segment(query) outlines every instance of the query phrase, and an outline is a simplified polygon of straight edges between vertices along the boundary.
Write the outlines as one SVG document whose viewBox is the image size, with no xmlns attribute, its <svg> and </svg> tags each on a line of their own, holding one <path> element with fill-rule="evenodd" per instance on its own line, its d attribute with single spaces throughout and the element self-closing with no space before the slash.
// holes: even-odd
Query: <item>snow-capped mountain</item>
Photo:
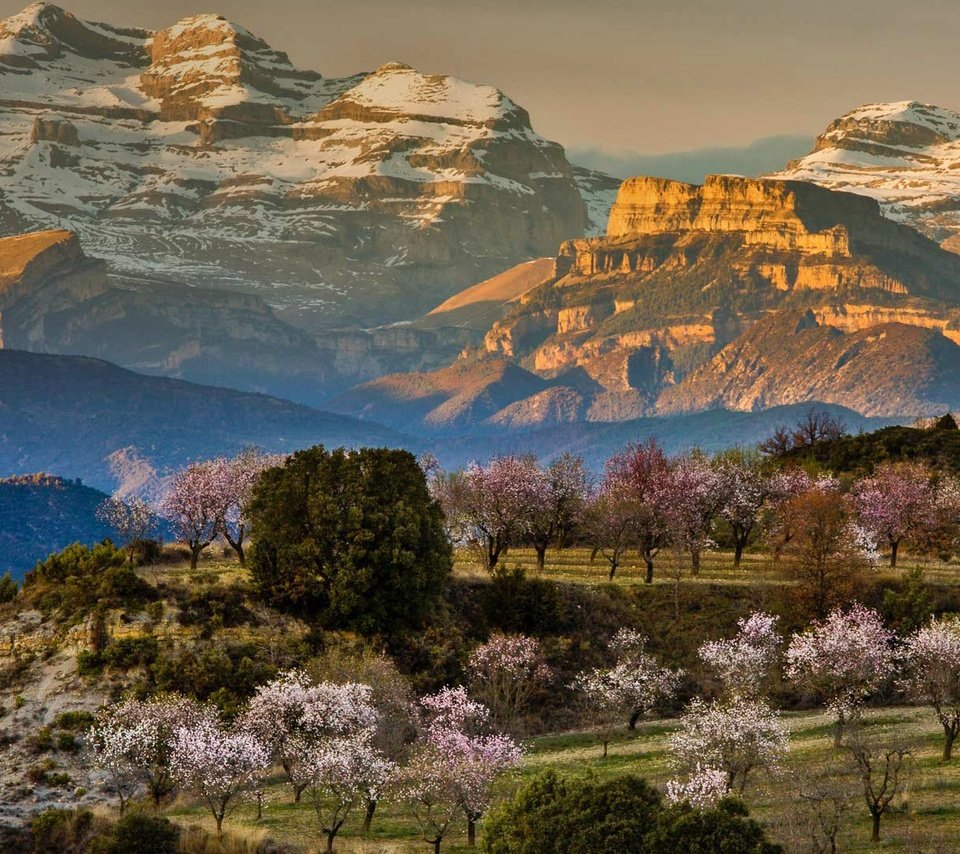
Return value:
<svg viewBox="0 0 960 854">
<path fill-rule="evenodd" d="M 885 214 L 895 220 L 912 226 L 951 248 L 960 245 L 960 112 L 911 101 L 864 105 L 835 120 L 817 139 L 813 151 L 774 176 L 815 182 L 827 187 L 871 196 L 879 202 Z"/>
<path fill-rule="evenodd" d="M 414 316 L 463 287 L 525 259 L 550 254 L 560 240 L 603 228 L 612 186 L 600 178 L 574 173 L 561 147 L 534 133 L 527 112 L 496 89 L 390 62 L 373 72 L 337 80 L 294 68 L 287 57 L 241 27 L 213 14 L 190 17 L 158 32 L 86 22 L 53 5 L 38 2 L 0 24 L 0 226 L 7 233 L 38 228 L 68 227 L 115 271 L 129 277 L 161 277 L 258 294 L 292 321 L 316 328 L 355 322 L 365 325 Z"/>
</svg>

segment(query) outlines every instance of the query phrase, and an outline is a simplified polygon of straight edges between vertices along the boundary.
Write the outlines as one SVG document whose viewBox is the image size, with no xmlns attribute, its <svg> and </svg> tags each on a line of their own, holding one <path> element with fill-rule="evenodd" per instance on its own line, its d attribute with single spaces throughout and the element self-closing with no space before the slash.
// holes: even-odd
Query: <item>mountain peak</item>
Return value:
<svg viewBox="0 0 960 854">
<path fill-rule="evenodd" d="M 877 200 L 888 217 L 917 228 L 933 239 L 944 241 L 960 234 L 960 207 L 957 203 L 960 187 L 960 112 L 914 100 L 862 105 L 835 119 L 817 139 L 811 153 L 790 163 L 776 177 L 797 179 L 872 197 Z"/>
</svg>

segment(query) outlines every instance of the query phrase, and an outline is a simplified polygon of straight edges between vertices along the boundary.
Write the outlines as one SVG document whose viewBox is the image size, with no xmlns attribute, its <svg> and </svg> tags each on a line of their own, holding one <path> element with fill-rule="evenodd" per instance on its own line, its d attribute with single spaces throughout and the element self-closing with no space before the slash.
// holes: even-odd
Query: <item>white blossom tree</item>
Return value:
<svg viewBox="0 0 960 854">
<path fill-rule="evenodd" d="M 764 471 L 763 462 L 759 455 L 737 450 L 721 454 L 715 461 L 715 467 L 719 476 L 720 516 L 729 526 L 734 540 L 734 568 L 740 568 L 743 553 L 760 521 L 763 509 L 770 492 L 770 482 Z"/>
<path fill-rule="evenodd" d="M 480 645 L 472 653 L 466 665 L 473 694 L 490 709 L 493 722 L 500 727 L 516 727 L 518 717 L 525 709 L 531 700 L 549 681 L 552 675 L 544 660 L 539 643 L 536 639 L 520 634 L 507 634 L 494 632 L 486 643 Z"/>
<path fill-rule="evenodd" d="M 157 520 L 152 508 L 141 498 L 135 496 L 124 500 L 117 496 L 104 499 L 95 511 L 97 519 L 112 529 L 119 545 L 127 550 L 130 562 L 133 563 L 138 551 L 156 528 Z"/>
<path fill-rule="evenodd" d="M 709 809 L 715 807 L 717 803 L 729 794 L 728 774 L 722 770 L 697 763 L 686 777 L 668 781 L 666 785 L 666 793 L 669 801 L 676 804 L 686 802 L 697 809 Z"/>
<path fill-rule="evenodd" d="M 689 705 L 680 719 L 678 729 L 669 740 L 677 769 L 687 774 L 687 783 L 677 784 L 687 786 L 707 769 L 723 772 L 728 794 L 735 789 L 742 794 L 753 770 L 761 769 L 771 772 L 778 770 L 788 748 L 788 734 L 777 713 L 764 703 L 755 700 L 737 699 L 730 702 L 705 702 L 697 698 Z"/>
<path fill-rule="evenodd" d="M 646 650 L 646 637 L 632 629 L 620 629 L 609 644 L 618 659 L 611 668 L 598 668 L 578 675 L 572 686 L 578 692 L 600 727 L 604 757 L 608 756 L 608 749 L 614 727 L 626 717 L 632 730 L 640 717 L 674 694 L 679 682 L 680 672 L 663 667 Z"/>
<path fill-rule="evenodd" d="M 371 743 L 373 729 L 364 729 L 346 736 L 335 736 L 304 746 L 301 775 L 310 794 L 321 830 L 326 836 L 326 851 L 332 853 L 336 836 L 351 813 L 358 804 L 379 799 L 381 792 L 393 773 L 394 767 Z"/>
<path fill-rule="evenodd" d="M 765 696 L 771 672 L 779 660 L 779 649 L 782 639 L 776 631 L 778 617 L 761 612 L 755 612 L 748 617 L 738 620 L 738 634 L 733 638 L 705 642 L 699 649 L 699 656 L 716 674 L 728 698 L 756 699 Z"/>
<path fill-rule="evenodd" d="M 220 530 L 223 503 L 221 494 L 223 482 L 222 463 L 215 460 L 191 463 L 184 469 L 174 474 L 167 485 L 160 507 L 160 514 L 168 523 L 176 539 L 190 548 L 190 567 L 195 570 L 201 553 L 213 542 Z"/>
<path fill-rule="evenodd" d="M 960 732 L 960 619 L 954 618 L 935 619 L 906 638 L 900 651 L 902 670 L 900 686 L 909 699 L 925 703 L 933 708 L 944 731 L 943 761 L 950 761 L 954 742 Z"/>
<path fill-rule="evenodd" d="M 847 720 L 858 717 L 864 700 L 893 673 L 894 661 L 891 645 L 892 633 L 884 627 L 882 619 L 878 613 L 857 603 L 846 611 L 839 609 L 832 611 L 824 621 L 813 624 L 807 631 L 792 635 L 786 654 L 786 676 L 801 687 L 824 698 L 837 717 L 835 744 L 840 745 Z"/>
<path fill-rule="evenodd" d="M 260 773 L 268 766 L 270 759 L 269 751 L 253 734 L 242 729 L 225 727 L 215 714 L 210 714 L 189 725 L 178 728 L 173 734 L 171 760 L 172 775 L 184 789 L 193 793 L 206 805 L 214 819 L 218 836 L 222 835 L 223 821 L 235 804 L 238 796 L 253 787 Z"/>
<path fill-rule="evenodd" d="M 221 458 L 215 461 L 218 482 L 215 487 L 216 500 L 219 506 L 220 530 L 228 544 L 234 549 L 241 564 L 245 562 L 244 542 L 249 529 L 248 506 L 256 483 L 263 471 L 282 462 L 282 456 L 265 454 L 257 449 L 248 448 L 229 459 Z"/>
</svg>

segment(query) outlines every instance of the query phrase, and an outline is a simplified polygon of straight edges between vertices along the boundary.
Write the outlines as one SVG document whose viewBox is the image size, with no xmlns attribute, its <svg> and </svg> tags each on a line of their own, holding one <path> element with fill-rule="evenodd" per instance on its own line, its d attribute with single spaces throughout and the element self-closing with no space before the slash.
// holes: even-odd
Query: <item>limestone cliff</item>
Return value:
<svg viewBox="0 0 960 854">
<path fill-rule="evenodd" d="M 634 178 L 623 183 L 611 212 L 607 237 L 566 241 L 560 246 L 554 278 L 520 295 L 506 314 L 493 322 L 479 346 L 464 353 L 464 365 L 506 358 L 549 383 L 526 397 L 518 387 L 513 402 L 486 418 L 489 424 L 524 428 L 581 420 L 612 421 L 707 408 L 752 409 L 817 400 L 840 404 L 870 415 L 901 416 L 960 404 L 960 387 L 949 382 L 960 340 L 960 258 L 917 232 L 884 217 L 876 200 L 795 181 L 709 176 L 702 187 L 654 178 Z M 359 389 L 344 411 L 359 413 L 364 395 Z"/>
</svg>

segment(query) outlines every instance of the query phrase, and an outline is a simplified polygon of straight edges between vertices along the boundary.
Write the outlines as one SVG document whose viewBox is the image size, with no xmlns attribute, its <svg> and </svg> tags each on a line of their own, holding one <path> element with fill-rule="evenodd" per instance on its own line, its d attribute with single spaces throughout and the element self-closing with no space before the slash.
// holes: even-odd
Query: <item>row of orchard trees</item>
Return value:
<svg viewBox="0 0 960 854">
<path fill-rule="evenodd" d="M 364 834 L 370 829 L 379 802 L 385 798 L 404 805 L 436 852 L 453 827 L 465 823 L 470 845 L 476 844 L 476 826 L 491 802 L 495 780 L 521 763 L 522 748 L 515 738 L 500 729 L 501 724 L 512 725 L 534 688 L 549 679 L 536 640 L 498 635 L 476 649 L 468 664 L 472 688 L 450 687 L 414 700 L 405 681 L 386 658 L 359 667 L 370 677 L 368 682 L 314 679 L 302 670 L 288 671 L 260 687 L 236 717 L 227 722 L 215 707 L 175 695 L 124 701 L 103 710 L 89 736 L 95 762 L 108 776 L 122 814 L 131 797 L 144 792 L 158 809 L 177 789 L 192 795 L 208 809 L 220 835 L 224 820 L 244 797 L 254 797 L 262 810 L 264 782 L 279 770 L 290 786 L 292 799 L 299 803 L 305 794 L 312 803 L 329 852 L 349 815 L 362 811 Z"/>
<path fill-rule="evenodd" d="M 190 549 L 191 568 L 195 568 L 202 552 L 219 537 L 223 538 L 236 553 L 241 563 L 245 561 L 245 542 L 249 532 L 248 509 L 256 482 L 264 471 L 282 461 L 282 457 L 265 454 L 255 449 L 245 449 L 232 458 L 222 457 L 191 463 L 175 473 L 164 485 L 158 500 L 149 502 L 139 497 L 111 497 L 101 504 L 97 512 L 98 518 L 114 531 L 121 545 L 128 549 L 132 561 L 144 543 L 156 534 L 160 523 L 164 523 L 175 539 Z"/>
<path fill-rule="evenodd" d="M 158 807 L 177 787 L 194 795 L 210 812 L 218 829 L 243 795 L 262 799 L 264 780 L 279 771 L 290 785 L 292 800 L 310 799 L 329 851 L 349 815 L 362 812 L 364 832 L 370 829 L 378 802 L 385 798 L 404 805 L 436 852 L 455 825 L 465 825 L 472 845 L 477 824 L 492 802 L 496 780 L 522 762 L 522 748 L 511 734 L 541 691 L 557 677 L 546 665 L 538 641 L 521 635 L 495 634 L 473 651 L 467 666 L 468 687 L 449 687 L 416 700 L 385 658 L 377 667 L 344 665 L 326 676 L 359 676 L 367 681 L 332 681 L 292 670 L 261 686 L 237 716 L 228 723 L 211 707 L 174 696 L 126 701 L 105 709 L 91 733 L 95 759 L 108 775 L 123 807 L 139 791 L 145 791 Z M 894 636 L 876 612 L 855 603 L 785 638 L 778 632 L 776 616 L 758 612 L 740 620 L 734 637 L 703 642 L 698 655 L 717 685 L 710 698 L 694 697 L 683 710 L 669 739 L 669 757 L 676 776 L 665 785 L 669 799 L 706 810 L 730 794 L 742 796 L 755 774 L 782 770 L 788 757 L 789 733 L 772 700 L 781 673 L 800 692 L 825 704 L 836 718 L 835 746 L 843 751 L 879 839 L 881 818 L 902 791 L 911 746 L 872 735 L 861 714 L 867 701 L 885 686 L 894 684 L 909 702 L 930 706 L 944 731 L 943 760 L 949 761 L 960 730 L 960 619 L 934 619 L 903 638 Z M 684 673 L 662 666 L 648 650 L 645 637 L 631 629 L 622 629 L 610 640 L 611 665 L 581 673 L 571 685 L 598 724 L 606 753 L 613 730 L 663 706 L 678 692 Z M 836 842 L 838 813 L 825 831 Z"/>
<path fill-rule="evenodd" d="M 923 547 L 935 540 L 955 542 L 960 524 L 960 479 L 935 476 L 919 464 L 882 464 L 872 476 L 846 483 L 829 476 L 813 477 L 800 467 L 780 468 L 757 453 L 736 450 L 709 456 L 697 452 L 669 458 L 654 440 L 631 445 L 607 461 L 600 482 L 593 483 L 581 459 L 567 454 L 546 466 L 530 455 L 498 457 L 451 474 L 430 468 L 432 489 L 443 506 L 451 539 L 478 549 L 491 570 L 511 546 L 533 546 L 541 568 L 548 548 L 578 541 L 589 545 L 608 562 L 611 579 L 627 552 L 636 551 L 646 564 L 646 582 L 653 581 L 655 557 L 669 546 L 688 556 L 694 573 L 698 572 L 702 553 L 714 545 L 718 528 L 722 525 L 733 546 L 733 565 L 739 566 L 746 546 L 762 532 L 775 554 L 820 548 L 822 554 L 806 556 L 820 565 L 844 558 L 872 558 L 876 547 L 888 549 L 892 566 L 904 541 Z"/>
<path fill-rule="evenodd" d="M 907 636 L 897 639 L 875 611 L 858 604 L 837 610 L 786 639 L 777 632 L 778 617 L 759 612 L 740 620 L 735 637 L 703 643 L 698 655 L 718 686 L 714 700 L 693 699 L 682 713 L 670 741 L 671 760 L 677 776 L 667 784 L 667 797 L 705 809 L 730 794 L 743 794 L 749 778 L 757 771 L 777 772 L 783 766 L 789 746 L 788 732 L 770 698 L 780 673 L 801 693 L 825 703 L 836 718 L 835 747 L 844 749 L 873 824 L 872 839 L 879 840 L 881 818 L 903 789 L 908 743 L 872 738 L 863 723 L 862 709 L 871 696 L 892 683 L 908 702 L 930 706 L 944 731 L 942 759 L 949 762 L 960 730 L 960 618 L 933 619 Z M 610 648 L 615 660 L 612 666 L 581 673 L 573 684 L 599 723 L 605 756 L 613 728 L 626 722 L 632 728 L 642 715 L 662 705 L 676 692 L 683 673 L 663 667 L 646 649 L 646 638 L 632 630 L 622 629 L 611 639 Z M 818 828 L 836 842 L 839 814 L 834 814 L 831 826 Z M 808 789 L 797 794 L 810 800 L 820 796 Z M 820 793 L 827 799 L 836 797 L 835 790 Z M 828 845 L 816 850 L 837 850 Z"/>
</svg>

